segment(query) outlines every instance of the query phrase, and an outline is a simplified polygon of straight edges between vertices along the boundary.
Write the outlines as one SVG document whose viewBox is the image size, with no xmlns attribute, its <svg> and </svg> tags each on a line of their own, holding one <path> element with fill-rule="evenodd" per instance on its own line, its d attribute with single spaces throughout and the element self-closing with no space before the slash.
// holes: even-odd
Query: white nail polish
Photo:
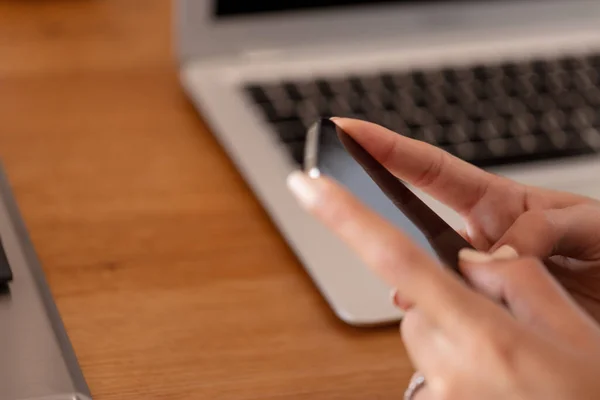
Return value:
<svg viewBox="0 0 600 400">
<path fill-rule="evenodd" d="M 300 171 L 294 171 L 287 177 L 287 185 L 289 189 L 295 196 L 302 206 L 309 208 L 313 206 L 317 202 L 318 194 L 315 180 L 310 178 Z"/>
<path fill-rule="evenodd" d="M 499 248 L 493 253 L 492 252 L 492 257 L 496 260 L 510 260 L 518 258 L 518 254 L 516 250 L 512 247 L 508 245 L 504 245 Z"/>
</svg>

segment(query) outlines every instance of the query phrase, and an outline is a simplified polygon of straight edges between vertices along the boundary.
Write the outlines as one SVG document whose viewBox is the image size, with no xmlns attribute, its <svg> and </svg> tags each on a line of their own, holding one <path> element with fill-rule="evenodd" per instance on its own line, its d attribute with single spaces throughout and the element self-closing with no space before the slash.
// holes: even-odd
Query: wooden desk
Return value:
<svg viewBox="0 0 600 400">
<path fill-rule="evenodd" d="M 159 399 L 399 399 L 412 371 L 396 329 L 364 330 L 349 329 L 335 319 L 239 175 L 179 89 L 170 43 L 170 5 L 166 0 L 6 1 L 0 2 L 0 153 L 85 375 L 96 400 Z"/>
</svg>

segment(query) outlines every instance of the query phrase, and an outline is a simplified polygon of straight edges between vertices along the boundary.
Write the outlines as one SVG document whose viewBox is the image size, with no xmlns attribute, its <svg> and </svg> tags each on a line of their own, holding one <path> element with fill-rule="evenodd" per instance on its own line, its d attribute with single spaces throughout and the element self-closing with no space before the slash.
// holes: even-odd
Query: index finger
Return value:
<svg viewBox="0 0 600 400">
<path fill-rule="evenodd" d="M 529 187 L 487 172 L 430 144 L 409 138 L 370 122 L 345 118 L 333 118 L 334 123 L 355 140 L 379 162 L 397 177 L 422 190 L 453 209 L 460 214 L 467 215 L 488 193 L 493 197 L 510 193 L 513 202 L 523 205 L 525 209 L 536 208 L 564 207 L 594 200 L 582 196 L 546 189 Z M 511 187 L 517 190 L 506 190 Z"/>
<path fill-rule="evenodd" d="M 441 268 L 440 264 L 406 235 L 363 204 L 348 192 L 327 177 L 312 179 L 297 171 L 289 176 L 288 185 L 303 206 L 354 250 L 362 261 L 389 284 L 398 289 L 403 298 L 412 303 L 440 325 L 464 322 L 466 310 L 472 311 L 476 306 L 470 299 L 471 291 L 453 274 Z"/>
<path fill-rule="evenodd" d="M 453 156 L 439 148 L 420 141 L 409 138 L 378 125 L 365 121 L 343 118 L 334 118 L 334 123 L 355 140 L 379 162 L 398 178 L 424 191 L 461 214 L 467 213 L 471 208 L 475 206 L 498 177 L 482 170 L 464 161 Z"/>
</svg>

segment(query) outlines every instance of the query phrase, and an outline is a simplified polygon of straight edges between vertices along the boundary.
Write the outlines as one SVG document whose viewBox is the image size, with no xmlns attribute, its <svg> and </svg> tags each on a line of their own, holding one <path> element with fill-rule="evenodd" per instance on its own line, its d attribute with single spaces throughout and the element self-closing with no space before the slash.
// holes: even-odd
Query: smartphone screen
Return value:
<svg viewBox="0 0 600 400">
<path fill-rule="evenodd" d="M 365 204 L 408 235 L 419 245 L 440 260 L 442 264 L 460 274 L 458 267 L 458 251 L 463 248 L 473 248 L 470 244 L 428 206 L 403 183 L 393 175 L 347 134 L 340 130 L 331 120 L 323 119 L 314 124 L 308 131 L 305 158 L 305 170 L 311 176 L 322 174 L 334 179 L 344 186 Z"/>
</svg>

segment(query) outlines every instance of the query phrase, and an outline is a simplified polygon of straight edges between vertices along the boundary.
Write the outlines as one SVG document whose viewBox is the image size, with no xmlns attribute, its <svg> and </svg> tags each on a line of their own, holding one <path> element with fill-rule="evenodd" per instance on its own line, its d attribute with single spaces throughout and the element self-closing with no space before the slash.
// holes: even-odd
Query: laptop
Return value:
<svg viewBox="0 0 600 400">
<path fill-rule="evenodd" d="M 375 122 L 408 136 L 434 144 L 478 166 L 525 183 L 579 193 L 600 198 L 600 160 L 596 154 L 600 144 L 600 2 L 576 0 L 367 1 L 337 0 L 280 2 L 219 0 L 180 0 L 176 2 L 176 41 L 182 86 L 306 270 L 335 314 L 344 322 L 358 327 L 394 323 L 403 317 L 389 302 L 389 288 L 369 271 L 350 250 L 299 207 L 285 186 L 287 174 L 302 166 L 306 129 L 321 116 L 349 116 Z M 452 226 L 459 229 L 463 224 L 456 214 L 421 192 L 417 194 Z"/>
<path fill-rule="evenodd" d="M 0 165 L 0 397 L 4 400 L 91 400 L 91 396 L 78 362 L 29 238 L 2 167 Z"/>
</svg>

